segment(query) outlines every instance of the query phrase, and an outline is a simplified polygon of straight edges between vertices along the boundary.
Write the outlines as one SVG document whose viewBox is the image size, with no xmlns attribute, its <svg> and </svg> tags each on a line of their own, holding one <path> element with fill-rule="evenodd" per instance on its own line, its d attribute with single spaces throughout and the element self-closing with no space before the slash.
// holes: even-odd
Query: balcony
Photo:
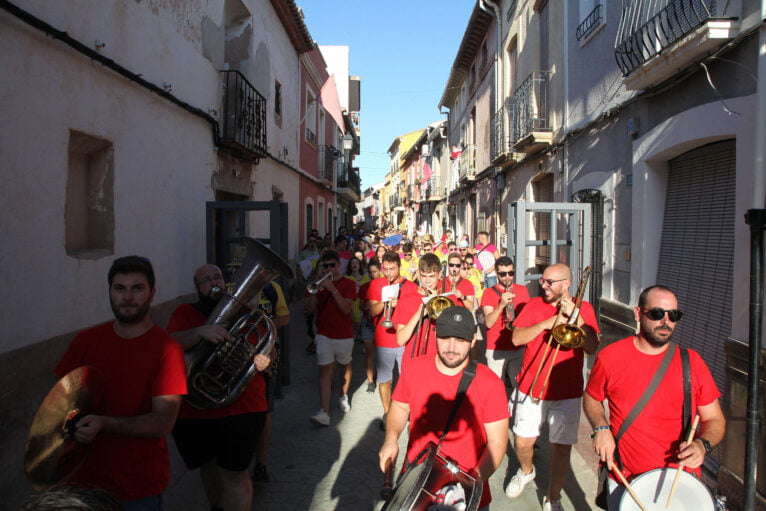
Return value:
<svg viewBox="0 0 766 511">
<path fill-rule="evenodd" d="M 459 173 L 458 177 L 460 182 L 466 181 L 468 182 L 476 180 L 476 145 L 468 145 L 462 152 L 460 159 Z"/>
<path fill-rule="evenodd" d="M 592 35 L 594 35 L 599 27 L 602 26 L 602 18 L 603 20 L 602 11 L 603 7 L 601 4 L 597 4 L 593 10 L 589 13 L 576 29 L 576 38 L 578 42 L 584 41 Z"/>
<path fill-rule="evenodd" d="M 438 201 L 442 200 L 445 196 L 445 187 L 440 184 L 440 179 L 436 176 L 431 176 L 428 180 L 425 189 L 424 200 L 429 201 Z"/>
<path fill-rule="evenodd" d="M 712 0 L 664 0 L 660 1 L 633 0 L 623 3 L 623 10 L 615 45 L 615 56 L 619 67 L 625 77 L 624 84 L 628 90 L 641 90 L 661 83 L 720 47 L 735 36 L 738 24 L 734 19 L 724 18 L 725 10 L 729 3 Z"/>
<path fill-rule="evenodd" d="M 552 141 L 552 128 L 549 115 L 548 90 L 551 72 L 547 71 L 535 71 L 521 84 L 512 97 L 513 107 L 513 150 L 522 153 L 535 153 L 547 147 Z"/>
<path fill-rule="evenodd" d="M 342 165 L 341 169 L 338 176 L 337 185 L 337 193 L 344 196 L 349 200 L 356 202 L 361 199 L 361 183 L 358 168 L 353 168 L 349 169 L 347 165 Z"/>
<path fill-rule="evenodd" d="M 318 178 L 323 185 L 330 187 L 334 186 L 334 178 L 336 174 L 335 169 L 339 161 L 340 151 L 333 147 L 328 145 L 321 145 L 319 148 Z"/>
<path fill-rule="evenodd" d="M 393 200 L 393 205 L 392 210 L 395 211 L 405 211 L 405 208 L 403 203 L 402 202 L 401 197 L 399 193 L 398 193 L 394 195 Z"/>
<path fill-rule="evenodd" d="M 268 155 L 267 148 L 266 100 L 238 70 L 221 71 L 223 80 L 222 116 L 223 121 L 222 132 L 219 142 L 223 149 L 237 156 L 257 163 L 260 158 Z"/>
<path fill-rule="evenodd" d="M 490 154 L 491 164 L 497 166 L 506 166 L 516 162 L 517 158 L 511 147 L 511 132 L 513 107 L 512 98 L 506 98 L 503 105 L 493 116 L 491 120 L 491 128 L 492 132 Z"/>
</svg>

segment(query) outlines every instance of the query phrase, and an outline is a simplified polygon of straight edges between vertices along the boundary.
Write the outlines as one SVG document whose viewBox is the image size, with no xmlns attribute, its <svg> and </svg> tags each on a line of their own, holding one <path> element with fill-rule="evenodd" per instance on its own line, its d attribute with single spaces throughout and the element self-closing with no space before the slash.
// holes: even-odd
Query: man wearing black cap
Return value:
<svg viewBox="0 0 766 511">
<path fill-rule="evenodd" d="M 408 462 L 413 462 L 430 441 L 437 445 L 449 418 L 463 372 L 469 364 L 469 353 L 475 342 L 476 325 L 470 311 L 463 306 L 452 306 L 442 311 L 436 322 L 437 353 L 424 355 L 411 361 L 408 370 L 403 372 L 393 394 L 393 400 L 387 417 L 385 441 L 379 453 L 380 467 L 384 471 L 388 460 L 396 460 L 398 453 L 398 439 L 409 418 L 410 426 L 407 456 Z M 477 363 L 476 373 L 441 445 L 440 454 L 455 461 L 465 472 L 476 472 L 484 484 L 480 508 L 487 506 L 491 499 L 487 480 L 500 464 L 505 453 L 508 439 L 508 407 L 503 383 L 488 367 Z"/>
</svg>

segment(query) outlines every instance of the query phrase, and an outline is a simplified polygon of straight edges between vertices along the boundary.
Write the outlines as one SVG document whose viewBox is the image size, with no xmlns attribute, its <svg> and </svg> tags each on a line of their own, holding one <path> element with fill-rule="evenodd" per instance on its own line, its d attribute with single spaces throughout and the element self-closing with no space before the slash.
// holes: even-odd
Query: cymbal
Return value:
<svg viewBox="0 0 766 511">
<path fill-rule="evenodd" d="M 75 441 L 74 437 L 75 425 L 78 420 L 88 414 L 101 412 L 104 408 L 105 394 L 102 374 L 93 366 L 83 366 L 72 371 L 59 380 L 44 399 L 34 418 L 26 444 L 25 455 L 25 472 L 30 483 L 37 491 L 49 488 L 71 476 L 84 460 L 90 446 Z"/>
</svg>

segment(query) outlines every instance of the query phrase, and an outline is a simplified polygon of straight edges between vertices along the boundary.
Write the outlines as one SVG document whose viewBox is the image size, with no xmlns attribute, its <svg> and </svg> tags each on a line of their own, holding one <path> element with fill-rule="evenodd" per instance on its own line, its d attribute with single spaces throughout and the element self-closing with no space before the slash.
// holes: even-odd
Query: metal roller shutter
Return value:
<svg viewBox="0 0 766 511">
<path fill-rule="evenodd" d="M 680 344 L 698 351 L 706 361 L 721 392 L 725 390 L 726 357 L 723 346 L 725 340 L 730 334 L 734 251 L 735 207 L 735 140 L 710 144 L 688 152 L 670 161 L 664 219 L 661 243 L 657 283 L 666 286 L 675 292 L 684 316 L 675 329 L 674 340 Z"/>
</svg>

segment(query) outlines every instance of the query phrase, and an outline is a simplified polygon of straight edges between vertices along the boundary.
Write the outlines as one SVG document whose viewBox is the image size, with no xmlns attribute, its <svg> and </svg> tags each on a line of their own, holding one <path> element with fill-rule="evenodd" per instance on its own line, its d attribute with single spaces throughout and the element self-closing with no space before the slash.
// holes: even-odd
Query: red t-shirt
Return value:
<svg viewBox="0 0 766 511">
<path fill-rule="evenodd" d="M 381 325 L 384 312 L 372 319 L 375 326 L 374 338 L 376 346 L 388 348 L 398 348 L 396 337 L 395 323 L 393 327 L 385 328 Z M 382 299 L 382 288 L 389 285 L 387 277 L 380 277 L 370 282 L 367 297 L 368 300 L 380 302 Z M 401 276 L 395 283 L 400 284 L 399 297 L 400 298 L 407 294 L 416 293 L 418 288 L 413 282 Z M 392 322 L 395 312 L 395 308 L 391 314 Z"/>
<path fill-rule="evenodd" d="M 403 373 L 393 392 L 393 399 L 410 406 L 410 425 L 407 458 L 411 463 L 430 441 L 437 444 L 449 418 L 462 374 L 450 376 L 438 371 L 435 360 L 436 354 L 411 360 L 410 370 Z M 441 454 L 457 462 L 466 473 L 476 468 L 487 442 L 484 425 L 508 418 L 509 414 L 504 384 L 489 368 L 482 364 L 478 364 L 475 376 L 441 446 Z M 483 493 L 479 508 L 488 505 L 491 500 L 488 481 L 484 481 Z"/>
<path fill-rule="evenodd" d="M 511 351 L 523 348 L 512 344 L 512 331 L 506 327 L 506 315 L 503 311 L 497 321 L 487 331 L 487 337 L 486 342 L 488 350 L 504 350 Z M 512 284 L 511 291 L 515 295 L 513 301 L 513 308 L 517 317 L 526 304 L 530 299 L 527 289 L 523 286 L 518 284 Z M 505 286 L 498 284 L 483 293 L 481 301 L 481 307 L 487 306 L 496 308 L 500 302 L 500 296 L 505 290 Z"/>
<path fill-rule="evenodd" d="M 260 373 L 256 373 L 242 393 L 234 403 L 224 407 L 204 410 L 199 409 L 189 404 L 184 400 L 179 411 L 178 418 L 189 419 L 206 419 L 217 418 L 245 413 L 267 411 L 268 405 L 266 398 L 266 386 L 265 381 Z M 201 312 L 190 304 L 186 303 L 180 305 L 172 314 L 167 326 L 168 333 L 172 333 L 198 327 L 204 325 L 208 319 Z M 253 344 L 257 343 L 257 338 L 254 337 L 248 340 Z"/>
<path fill-rule="evenodd" d="M 323 288 L 317 295 L 317 304 L 316 315 L 317 333 L 332 339 L 345 339 L 354 338 L 352 318 L 351 313 L 345 314 L 341 311 L 337 304 L 336 300 L 327 289 Z M 342 297 L 347 299 L 356 300 L 357 296 L 357 290 L 355 281 L 345 277 L 341 277 L 333 283 Z"/>
<path fill-rule="evenodd" d="M 456 288 L 463 293 L 466 297 L 475 295 L 475 291 L 472 283 L 466 279 L 459 277 L 457 283 Z M 440 293 L 447 293 L 453 291 L 452 284 L 448 277 L 441 280 L 438 286 Z M 465 307 L 464 301 L 454 296 L 450 296 L 448 297 L 457 305 Z"/>
<path fill-rule="evenodd" d="M 683 380 L 680 349 L 677 349 L 663 379 L 650 399 L 620 440 L 618 448 L 627 478 L 655 469 L 679 463 L 676 455 L 682 438 Z M 646 389 L 660 364 L 664 354 L 651 355 L 640 352 L 634 345 L 634 336 L 612 343 L 599 352 L 585 391 L 597 401 L 609 400 L 609 416 L 611 432 L 616 435 L 625 419 Z M 706 364 L 697 352 L 689 349 L 689 357 L 692 379 L 691 397 L 693 410 L 711 403 L 721 396 Z"/>
<path fill-rule="evenodd" d="M 104 379 L 105 408 L 99 415 L 118 417 L 133 417 L 152 412 L 151 398 L 159 396 L 186 394 L 186 379 L 183 351 L 177 341 L 156 325 L 139 337 L 127 339 L 118 336 L 114 331 L 112 321 L 78 333 L 54 370 L 60 378 L 80 366 L 92 366 L 99 370 Z M 120 500 L 136 500 L 161 493 L 167 487 L 169 480 L 169 458 L 165 437 L 148 438 L 100 432 L 93 441 L 84 463 L 75 473 L 69 483 L 103 488 Z"/>
<path fill-rule="evenodd" d="M 558 400 L 582 397 L 584 383 L 582 371 L 583 365 L 583 348 L 572 349 L 561 346 L 551 372 L 549 381 L 542 399 L 547 400 Z M 551 339 L 551 345 L 546 355 L 544 366 L 537 381 L 533 393 L 531 386 L 541 362 L 551 330 L 545 330 L 526 346 L 521 370 L 517 378 L 520 390 L 526 394 L 538 397 L 553 360 L 553 354 L 558 344 L 555 340 Z M 557 314 L 559 308 L 545 302 L 542 297 L 535 297 L 528 302 L 514 322 L 515 327 L 525 327 L 534 325 Z M 588 326 L 599 332 L 596 318 L 592 306 L 587 302 L 583 302 L 580 307 L 580 314 Z"/>
<path fill-rule="evenodd" d="M 411 359 L 427 354 L 436 354 L 436 342 L 435 323 L 426 314 L 421 322 L 419 331 L 416 325 L 412 337 L 406 342 L 402 360 L 402 372 L 407 368 Z M 424 296 L 417 292 L 407 294 L 400 299 L 394 312 L 392 318 L 395 328 L 407 324 L 413 315 L 420 313 Z"/>
</svg>

